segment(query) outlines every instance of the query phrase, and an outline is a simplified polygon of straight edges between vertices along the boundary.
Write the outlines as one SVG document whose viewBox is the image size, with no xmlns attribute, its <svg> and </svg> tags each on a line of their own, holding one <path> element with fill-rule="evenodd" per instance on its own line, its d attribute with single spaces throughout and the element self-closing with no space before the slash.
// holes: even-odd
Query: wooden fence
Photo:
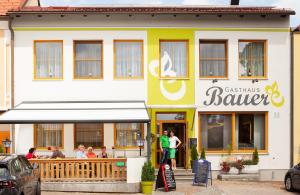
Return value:
<svg viewBox="0 0 300 195">
<path fill-rule="evenodd" d="M 40 172 L 40 176 L 42 181 L 126 181 L 127 174 L 126 167 L 126 158 L 106 158 L 84 159 L 67 159 L 31 159 L 29 160 L 33 166 L 38 166 Z"/>
</svg>

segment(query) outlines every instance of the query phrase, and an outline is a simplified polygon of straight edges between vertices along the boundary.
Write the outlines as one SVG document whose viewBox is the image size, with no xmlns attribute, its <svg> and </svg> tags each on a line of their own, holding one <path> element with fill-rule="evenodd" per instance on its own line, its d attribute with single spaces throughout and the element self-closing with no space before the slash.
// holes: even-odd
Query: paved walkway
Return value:
<svg viewBox="0 0 300 195">
<path fill-rule="evenodd" d="M 152 194 L 157 195 L 294 195 L 300 193 L 291 193 L 284 190 L 283 182 L 242 182 L 224 181 L 214 180 L 212 187 L 205 188 L 204 186 L 193 186 L 189 183 L 185 183 L 177 184 L 177 190 L 172 192 L 156 191 Z M 42 195 L 90 195 L 88 194 L 95 195 L 106 195 L 119 194 L 117 193 L 84 193 L 68 192 L 70 193 L 64 192 L 42 192 Z M 125 193 L 121 195 L 126 195 Z"/>
</svg>

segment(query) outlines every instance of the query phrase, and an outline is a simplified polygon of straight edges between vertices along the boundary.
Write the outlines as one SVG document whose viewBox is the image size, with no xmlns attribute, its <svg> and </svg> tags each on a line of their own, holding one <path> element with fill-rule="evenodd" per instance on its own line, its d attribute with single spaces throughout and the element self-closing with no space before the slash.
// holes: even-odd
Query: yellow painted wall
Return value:
<svg viewBox="0 0 300 195">
<path fill-rule="evenodd" d="M 190 29 L 157 29 L 156 28 L 147 30 L 148 36 L 148 73 L 148 105 L 194 105 L 195 100 L 194 89 L 195 78 L 194 73 L 194 30 Z M 162 79 L 160 77 L 159 65 L 160 53 L 159 46 L 160 40 L 188 40 L 188 78 L 184 79 L 175 79 L 170 82 L 170 80 Z M 183 95 L 175 99 L 169 98 L 161 91 L 165 90 L 171 97 L 175 94 L 180 92 L 184 87 L 185 89 Z"/>
<path fill-rule="evenodd" d="M 300 162 L 300 76 L 299 78 L 300 72 L 300 33 L 295 33 L 294 36 L 294 63 L 294 162 L 292 163 L 296 164 Z"/>
</svg>

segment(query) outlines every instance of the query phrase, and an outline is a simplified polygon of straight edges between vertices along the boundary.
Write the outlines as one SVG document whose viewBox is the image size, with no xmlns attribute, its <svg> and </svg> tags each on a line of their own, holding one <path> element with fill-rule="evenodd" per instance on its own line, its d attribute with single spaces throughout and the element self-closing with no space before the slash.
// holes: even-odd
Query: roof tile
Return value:
<svg viewBox="0 0 300 195">
<path fill-rule="evenodd" d="M 26 0 L 0 0 L 0 16 L 5 16 L 9 10 L 21 7 L 25 1 Z"/>
</svg>

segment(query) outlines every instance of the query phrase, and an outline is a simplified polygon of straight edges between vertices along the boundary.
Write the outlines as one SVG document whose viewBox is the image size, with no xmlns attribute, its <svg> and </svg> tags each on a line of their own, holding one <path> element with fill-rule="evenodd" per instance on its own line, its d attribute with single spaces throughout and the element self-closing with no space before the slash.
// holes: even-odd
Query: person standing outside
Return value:
<svg viewBox="0 0 300 195">
<path fill-rule="evenodd" d="M 170 136 L 169 140 L 170 144 L 169 149 L 170 157 L 173 171 L 174 170 L 176 170 L 176 150 L 182 142 L 174 135 L 174 131 L 172 129 L 170 132 Z M 178 145 L 177 143 L 178 141 Z"/>
<path fill-rule="evenodd" d="M 165 129 L 164 131 L 163 129 L 163 134 L 160 138 L 160 149 L 162 153 L 162 155 L 161 164 L 165 162 L 165 160 L 166 162 L 169 156 L 169 148 L 170 144 L 168 135 L 168 131 Z"/>
</svg>

